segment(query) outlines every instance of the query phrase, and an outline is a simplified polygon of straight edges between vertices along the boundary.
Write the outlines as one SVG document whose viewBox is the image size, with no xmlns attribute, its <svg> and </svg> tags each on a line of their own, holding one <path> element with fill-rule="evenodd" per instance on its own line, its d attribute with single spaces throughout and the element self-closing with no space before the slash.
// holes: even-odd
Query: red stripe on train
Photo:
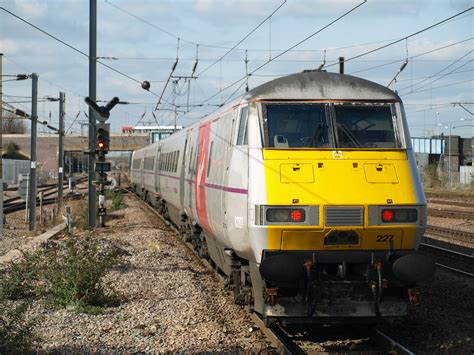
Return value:
<svg viewBox="0 0 474 355">
<path fill-rule="evenodd" d="M 203 123 L 199 128 L 198 139 L 198 152 L 196 172 L 194 183 L 195 187 L 195 194 L 196 208 L 200 226 L 206 231 L 212 234 L 207 214 L 206 201 L 206 188 L 205 190 L 207 169 L 209 157 L 210 131 L 211 121 Z"/>
</svg>

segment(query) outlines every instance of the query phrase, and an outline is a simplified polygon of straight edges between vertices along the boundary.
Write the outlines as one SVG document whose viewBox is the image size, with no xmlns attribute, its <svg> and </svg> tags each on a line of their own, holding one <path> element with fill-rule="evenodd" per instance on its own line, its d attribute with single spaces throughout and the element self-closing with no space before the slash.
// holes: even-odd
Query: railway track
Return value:
<svg viewBox="0 0 474 355">
<path fill-rule="evenodd" d="M 453 241 L 459 241 L 469 243 L 474 246 L 474 233 L 465 231 L 457 230 L 441 227 L 430 225 L 428 225 L 426 232 L 429 236 L 439 237 L 447 239 Z"/>
<path fill-rule="evenodd" d="M 474 195 L 457 192 L 443 192 L 445 193 L 435 192 L 425 191 L 425 195 L 427 199 L 448 200 L 450 200 L 450 202 L 453 202 L 453 200 L 458 200 L 465 201 L 466 199 L 470 201 L 470 202 L 474 202 Z"/>
<path fill-rule="evenodd" d="M 4 208 L 3 210 L 4 214 L 8 214 L 19 211 L 25 209 L 26 205 L 26 201 L 22 200 L 19 196 L 15 196 L 4 200 Z M 46 198 L 50 196 L 57 194 L 57 184 L 48 184 L 39 186 L 38 192 L 43 192 L 43 200 L 43 205 L 53 204 L 57 202 L 57 197 Z M 65 198 L 75 199 L 79 199 L 82 195 L 79 194 L 75 195 L 66 195 Z M 84 181 L 88 178 L 84 177 L 76 180 L 76 184 Z M 36 202 L 36 206 L 40 206 L 40 201 L 37 196 Z M 62 186 L 68 186 L 67 182 Z"/>
<path fill-rule="evenodd" d="M 420 243 L 419 250 L 428 254 L 434 257 L 436 266 L 445 269 L 455 272 L 464 276 L 470 277 L 474 277 L 474 255 L 471 255 L 459 252 L 446 248 L 427 243 Z"/>
<path fill-rule="evenodd" d="M 437 217 L 451 218 L 464 219 L 474 220 L 474 211 L 454 210 L 440 209 L 432 208 L 428 208 L 428 213 L 430 216 Z"/>
<path fill-rule="evenodd" d="M 370 354 L 415 354 L 412 351 L 381 331 L 375 328 L 367 327 L 357 328 L 344 326 L 343 328 L 338 326 L 332 327 L 325 327 L 310 328 L 302 326 L 282 326 L 277 324 L 267 328 L 261 318 L 255 314 L 251 314 L 252 319 L 272 343 L 279 353 L 284 354 L 329 353 L 347 354 L 345 353 Z"/>
<path fill-rule="evenodd" d="M 298 354 L 315 353 L 311 346 L 318 345 L 315 341 L 299 332 L 295 335 L 284 326 L 278 324 L 274 324 L 269 327 L 267 327 L 259 315 L 251 312 L 250 316 L 254 322 L 267 337 L 278 351 L 278 353 L 287 355 L 292 354 Z M 361 354 L 367 353 L 369 354 L 380 353 L 415 354 L 405 347 L 379 330 L 373 329 L 367 337 L 367 343 L 356 353 Z M 225 281 L 223 276 L 216 272 L 216 268 L 207 260 L 201 258 L 190 243 L 184 241 L 176 227 L 162 216 L 151 206 L 133 193 L 131 194 L 150 211 L 159 218 L 172 230 L 177 234 L 178 239 L 182 241 L 187 247 L 190 252 L 208 269 L 213 272 L 214 276 L 221 281 Z M 337 353 L 344 353 L 353 352 L 354 344 L 348 344 L 346 349 L 339 345 Z M 324 332 L 318 332 L 318 339 L 324 339 Z M 312 350 L 304 350 L 309 347 Z"/>
<path fill-rule="evenodd" d="M 470 208 L 474 208 L 474 203 L 470 202 L 456 201 L 451 200 L 435 199 L 428 199 L 428 203 L 443 205 L 457 206 L 461 207 Z"/>
</svg>

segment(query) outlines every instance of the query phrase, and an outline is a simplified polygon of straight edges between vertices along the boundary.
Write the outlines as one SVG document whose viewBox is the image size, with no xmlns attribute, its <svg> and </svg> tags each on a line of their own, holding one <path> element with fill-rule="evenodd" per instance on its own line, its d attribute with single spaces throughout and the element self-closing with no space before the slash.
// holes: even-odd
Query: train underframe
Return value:
<svg viewBox="0 0 474 355">
<path fill-rule="evenodd" d="M 267 325 L 277 321 L 283 324 L 294 324 L 317 323 L 321 324 L 350 323 L 375 323 L 405 316 L 409 304 L 416 304 L 420 301 L 414 283 L 400 281 L 393 273 L 393 265 L 396 260 L 406 255 L 416 255 L 416 250 L 400 251 L 356 251 L 352 250 L 328 251 L 295 251 L 265 250 L 260 265 L 238 257 L 232 250 L 218 244 L 215 238 L 210 237 L 196 224 L 191 222 L 186 215 L 169 205 L 163 200 L 139 191 L 139 196 L 157 209 L 164 218 L 173 222 L 178 229 L 183 240 L 191 245 L 201 258 L 206 259 L 222 277 L 226 286 L 232 291 L 235 303 L 261 315 Z"/>
<path fill-rule="evenodd" d="M 326 324 L 343 322 L 372 323 L 405 316 L 409 303 L 419 303 L 418 294 L 413 284 L 402 282 L 393 274 L 393 262 L 402 256 L 412 254 L 413 250 L 395 253 L 388 253 L 377 251 L 347 251 L 265 251 L 257 273 L 254 273 L 254 280 L 261 276 L 260 287 L 263 291 L 262 302 L 255 302 L 255 309 L 267 322 L 278 321 L 285 323 L 322 323 Z"/>
</svg>

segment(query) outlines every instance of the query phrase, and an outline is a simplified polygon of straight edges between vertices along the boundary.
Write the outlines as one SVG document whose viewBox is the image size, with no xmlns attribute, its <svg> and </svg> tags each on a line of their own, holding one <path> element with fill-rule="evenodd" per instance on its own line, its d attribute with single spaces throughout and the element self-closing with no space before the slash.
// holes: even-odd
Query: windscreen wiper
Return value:
<svg viewBox="0 0 474 355">
<path fill-rule="evenodd" d="M 342 123 L 337 123 L 338 130 L 340 128 L 345 135 L 352 141 L 357 148 L 360 148 L 361 146 L 360 142 L 358 140 L 346 126 Z"/>
</svg>

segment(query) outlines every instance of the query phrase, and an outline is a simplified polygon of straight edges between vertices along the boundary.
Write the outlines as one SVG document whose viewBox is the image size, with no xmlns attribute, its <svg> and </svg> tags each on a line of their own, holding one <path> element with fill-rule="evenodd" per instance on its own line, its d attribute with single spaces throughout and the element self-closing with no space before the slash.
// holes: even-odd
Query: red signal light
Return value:
<svg viewBox="0 0 474 355">
<path fill-rule="evenodd" d="M 385 222 L 391 222 L 393 220 L 394 214 L 392 210 L 389 210 L 387 209 L 382 211 L 382 221 Z"/>
<path fill-rule="evenodd" d="M 298 222 L 302 219 L 302 215 L 301 211 L 297 210 L 293 210 L 290 215 L 290 216 L 292 220 L 292 221 L 297 222 Z"/>
</svg>

